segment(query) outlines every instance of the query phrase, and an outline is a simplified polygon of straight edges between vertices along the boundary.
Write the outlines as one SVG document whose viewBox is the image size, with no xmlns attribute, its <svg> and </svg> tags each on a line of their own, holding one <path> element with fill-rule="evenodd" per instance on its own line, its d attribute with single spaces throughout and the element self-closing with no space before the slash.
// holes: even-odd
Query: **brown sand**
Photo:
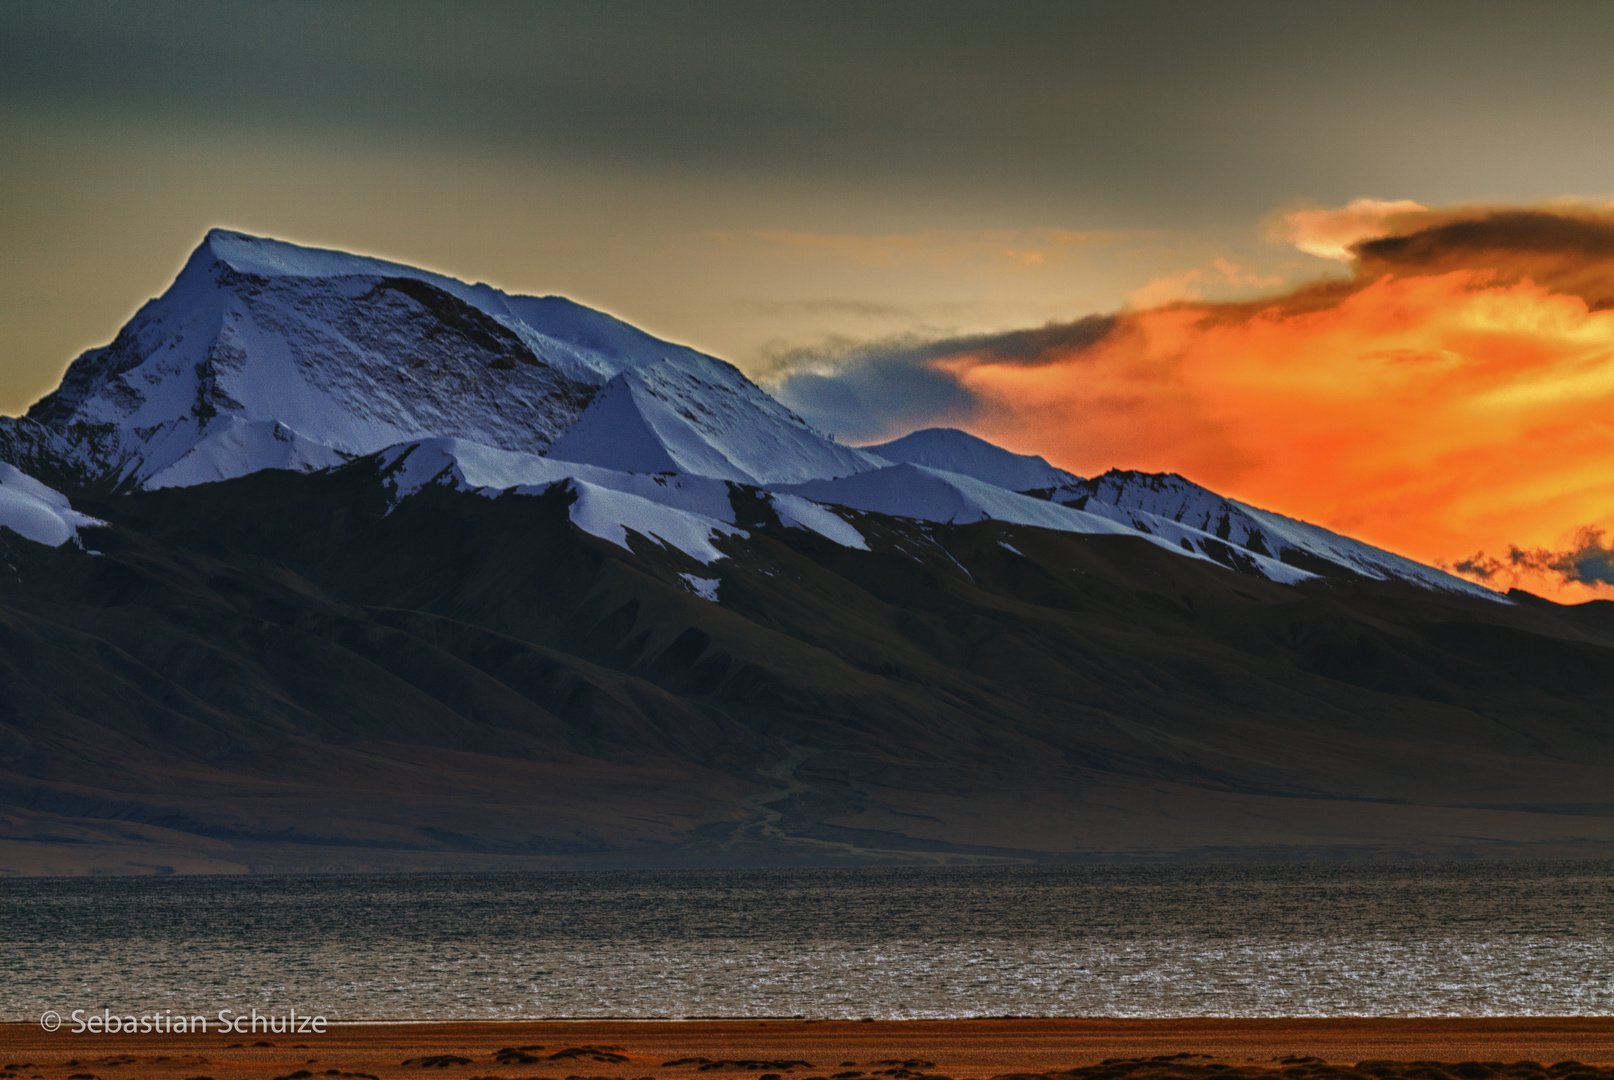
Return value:
<svg viewBox="0 0 1614 1080">
<path fill-rule="evenodd" d="M 1327 1020 L 984 1020 L 892 1022 L 805 1021 L 576 1022 L 376 1024 L 334 1026 L 327 1035 L 111 1035 L 46 1033 L 36 1024 L 0 1024 L 0 1066 L 19 1080 L 59 1080 L 88 1075 L 100 1080 L 272 1080 L 305 1069 L 319 1080 L 339 1080 L 326 1072 L 363 1073 L 384 1080 L 501 1078 L 646 1077 L 686 1080 L 755 1077 L 767 1069 L 701 1071 L 694 1065 L 664 1067 L 665 1062 L 683 1058 L 809 1062 L 820 1077 L 852 1067 L 872 1071 L 882 1062 L 922 1059 L 925 1072 L 964 1078 L 1065 1069 L 1113 1058 L 1191 1053 L 1233 1065 L 1269 1065 L 1286 1056 L 1310 1056 L 1345 1065 L 1366 1059 L 1469 1061 L 1614 1063 L 1614 1018 L 1532 1019 L 1450 1020 L 1331 1019 Z M 592 1053 L 550 1061 L 546 1055 L 573 1047 L 607 1047 L 626 1061 L 598 1061 Z M 494 1055 L 501 1047 L 535 1047 L 536 1062 L 496 1062 Z M 438 1054 L 470 1058 L 470 1063 L 431 1067 L 408 1061 Z M 786 1077 L 804 1078 L 810 1071 L 798 1067 Z"/>
</svg>

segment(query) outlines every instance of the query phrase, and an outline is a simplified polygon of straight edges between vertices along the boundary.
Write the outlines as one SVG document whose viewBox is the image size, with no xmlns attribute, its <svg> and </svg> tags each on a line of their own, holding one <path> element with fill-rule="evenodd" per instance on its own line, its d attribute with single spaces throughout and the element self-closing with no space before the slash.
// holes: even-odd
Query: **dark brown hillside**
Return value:
<svg viewBox="0 0 1614 1080">
<path fill-rule="evenodd" d="M 638 539 L 633 555 L 571 526 L 567 491 L 492 499 L 432 487 L 390 509 L 372 465 L 318 475 L 276 473 L 84 504 L 114 525 L 85 534 L 98 556 L 4 539 L 16 575 L 0 583 L 0 793 L 5 865 L 23 870 L 166 865 L 179 869 L 795 863 L 829 861 L 1614 854 L 1614 635 L 1597 613 L 1537 603 L 1504 604 L 1355 579 L 1288 587 L 1166 552 L 1139 538 L 1082 536 L 992 523 L 938 527 L 868 514 L 857 520 L 873 551 L 855 551 L 781 524 L 753 493 L 736 488 L 735 509 L 751 536 L 722 542 L 730 558 L 706 568 Z M 698 598 L 678 573 L 721 578 L 720 604 Z"/>
</svg>

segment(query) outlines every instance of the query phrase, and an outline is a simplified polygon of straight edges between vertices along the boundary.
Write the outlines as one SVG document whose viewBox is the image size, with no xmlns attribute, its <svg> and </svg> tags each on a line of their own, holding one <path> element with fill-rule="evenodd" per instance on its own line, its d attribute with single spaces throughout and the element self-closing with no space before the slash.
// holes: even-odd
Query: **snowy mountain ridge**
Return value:
<svg viewBox="0 0 1614 1080">
<path fill-rule="evenodd" d="M 822 502 L 946 524 L 960 524 L 990 520 L 1084 534 L 1139 536 L 1173 553 L 1258 573 L 1269 580 L 1293 584 L 1319 575 L 1265 555 L 1241 551 L 1235 560 L 1223 542 L 1199 530 L 1157 522 L 1155 528 L 1140 528 L 1137 523 L 1008 490 L 977 478 L 930 467 L 904 463 L 871 473 L 824 481 L 811 481 L 784 490 Z"/>
<path fill-rule="evenodd" d="M 1076 478 L 1056 492 L 1016 493 L 969 475 L 905 463 L 833 479 L 764 486 L 783 525 L 811 530 L 845 547 L 869 550 L 863 535 L 836 507 L 944 524 L 996 521 L 1081 534 L 1138 536 L 1168 551 L 1292 585 L 1341 568 L 1373 580 L 1399 580 L 1435 589 L 1500 600 L 1496 593 L 1437 570 L 1314 526 L 1229 500 L 1172 474 L 1110 473 L 1091 481 Z M 631 531 L 709 564 L 724 557 L 712 544 L 723 535 L 741 535 L 732 507 L 733 482 L 688 473 L 623 471 L 500 450 L 448 438 L 392 448 L 378 458 L 398 501 L 433 483 L 490 496 L 541 494 L 562 483 L 581 496 L 572 510 L 574 525 L 625 548 Z"/>
<path fill-rule="evenodd" d="M 1459 577 L 1317 526 L 1231 500 L 1175 474 L 1153 474 L 1112 469 L 1104 475 L 1035 492 L 1039 497 L 1120 523 L 1151 535 L 1167 537 L 1195 547 L 1224 563 L 1250 557 L 1320 573 L 1330 565 L 1373 580 L 1400 580 L 1433 589 L 1463 593 L 1494 600 L 1504 599 L 1493 591 Z"/>
<path fill-rule="evenodd" d="M 927 429 L 875 447 L 850 448 L 813 429 L 731 365 L 560 297 L 514 296 L 401 264 L 216 230 L 209 233 L 168 290 L 143 306 L 110 344 L 75 359 L 59 387 L 20 418 L 0 418 L 0 461 L 10 461 L 0 500 L 14 532 L 60 544 L 89 522 L 29 471 L 69 488 L 126 490 L 194 486 L 267 469 L 321 471 L 373 456 L 398 500 L 431 483 L 486 495 L 538 495 L 565 484 L 574 525 L 621 546 L 635 533 L 708 564 L 724 557 L 716 541 L 744 536 L 729 501 L 735 484 L 761 491 L 785 526 L 808 529 L 846 547 L 868 550 L 867 538 L 837 506 L 943 524 L 993 520 L 1075 533 L 1140 536 L 1178 554 L 1288 583 L 1341 572 L 1496 599 L 1483 587 L 1323 529 L 1234 502 L 1176 476 L 1112 472 L 1091 481 L 953 429 Z"/>
<path fill-rule="evenodd" d="M 570 510 L 571 521 L 582 530 L 627 549 L 629 531 L 679 551 L 707 565 L 725 557 L 713 544 L 721 536 L 748 536 L 737 524 L 728 480 L 688 474 L 634 473 L 491 448 L 455 439 L 436 439 L 390 448 L 375 456 L 376 465 L 396 504 L 431 484 L 490 497 L 546 494 L 559 484 L 576 496 Z M 856 528 L 831 509 L 788 495 L 772 495 L 774 506 L 784 526 L 814 531 L 843 546 L 869 550 Z"/>
</svg>

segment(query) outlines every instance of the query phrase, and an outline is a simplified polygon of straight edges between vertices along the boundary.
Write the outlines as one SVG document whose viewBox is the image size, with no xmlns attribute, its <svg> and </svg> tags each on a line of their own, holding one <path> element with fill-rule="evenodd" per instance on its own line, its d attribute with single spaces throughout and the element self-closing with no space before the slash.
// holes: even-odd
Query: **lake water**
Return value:
<svg viewBox="0 0 1614 1080">
<path fill-rule="evenodd" d="M 659 1018 L 767 1016 L 916 1018 L 986 1016 L 1384 1016 L 1605 1015 L 1614 1013 L 1614 862 L 1572 863 L 729 871 L 498 875 L 0 880 L 0 1020 L 35 1020 L 45 1008 L 216 1013 L 220 1008 L 324 1013 L 333 1020 L 600 1017 Z"/>
</svg>

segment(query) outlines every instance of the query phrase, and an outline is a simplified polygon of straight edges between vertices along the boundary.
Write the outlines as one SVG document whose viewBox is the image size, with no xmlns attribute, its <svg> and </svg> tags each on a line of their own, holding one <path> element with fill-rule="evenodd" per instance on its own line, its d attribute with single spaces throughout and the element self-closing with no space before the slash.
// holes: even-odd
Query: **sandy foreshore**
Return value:
<svg viewBox="0 0 1614 1080">
<path fill-rule="evenodd" d="M 798 1021 L 580 1022 L 365 1024 L 332 1026 L 325 1035 L 140 1035 L 45 1032 L 36 1024 L 0 1024 L 0 1080 L 345 1080 L 471 1080 L 477 1078 L 560 1080 L 573 1077 L 715 1080 L 717 1076 L 780 1074 L 790 1080 L 858 1073 L 858 1080 L 910 1080 L 914 1076 L 964 1078 L 1066 1070 L 1112 1059 L 1191 1055 L 1184 1064 L 1281 1069 L 1283 1059 L 1311 1058 L 1342 1065 L 1371 1060 L 1463 1062 L 1614 1063 L 1614 1018 L 1525 1019 L 1129 1020 Z"/>
</svg>

